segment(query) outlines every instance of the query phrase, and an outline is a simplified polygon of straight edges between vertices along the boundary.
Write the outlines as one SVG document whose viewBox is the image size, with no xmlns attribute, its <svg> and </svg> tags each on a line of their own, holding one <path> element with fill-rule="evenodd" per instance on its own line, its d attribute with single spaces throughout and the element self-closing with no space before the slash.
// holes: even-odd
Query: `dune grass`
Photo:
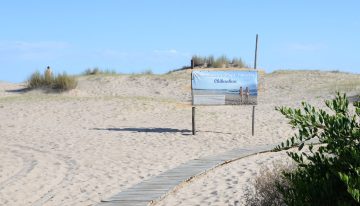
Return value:
<svg viewBox="0 0 360 206">
<path fill-rule="evenodd" d="M 195 67 L 215 68 L 249 68 L 245 62 L 240 58 L 236 58 L 230 59 L 225 55 L 215 58 L 213 55 L 210 55 L 206 57 L 202 56 L 194 55 L 192 58 Z"/>
<path fill-rule="evenodd" d="M 77 81 L 75 77 L 68 75 L 64 72 L 63 74 L 59 74 L 55 76 L 54 75 L 45 73 L 43 76 L 39 71 L 35 71 L 30 77 L 27 82 L 27 88 L 32 89 L 48 89 L 56 91 L 67 91 L 73 89 L 75 89 L 77 85 Z"/>
<path fill-rule="evenodd" d="M 114 70 L 108 70 L 110 69 L 103 70 L 97 67 L 93 67 L 95 68 L 90 68 L 86 69 L 83 73 L 85 75 L 114 75 L 118 73 Z"/>
</svg>

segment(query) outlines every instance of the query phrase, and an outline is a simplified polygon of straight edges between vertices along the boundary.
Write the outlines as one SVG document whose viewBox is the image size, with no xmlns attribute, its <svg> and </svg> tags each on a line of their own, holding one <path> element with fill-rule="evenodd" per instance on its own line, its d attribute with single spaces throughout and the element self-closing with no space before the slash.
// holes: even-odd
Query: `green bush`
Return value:
<svg viewBox="0 0 360 206">
<path fill-rule="evenodd" d="M 289 124 L 298 129 L 298 133 L 277 147 L 276 150 L 283 150 L 297 145 L 299 152 L 288 152 L 288 154 L 298 165 L 297 169 L 292 172 L 286 172 L 282 175 L 290 182 L 289 188 L 285 188 L 280 186 L 278 188 L 282 194 L 287 205 L 359 205 L 360 173 L 360 127 L 359 123 L 360 111 L 360 102 L 354 102 L 355 114 L 352 114 L 349 110 L 349 102 L 345 94 L 337 93 L 335 99 L 324 102 L 331 113 L 329 113 L 324 110 L 316 108 L 304 102 L 302 104 L 302 109 L 293 109 L 285 107 L 276 107 L 284 116 L 290 120 Z M 316 149 L 313 148 L 313 144 L 309 144 L 309 152 L 301 151 L 305 142 L 314 138 L 318 139 L 320 146 Z"/>
<path fill-rule="evenodd" d="M 46 72 L 43 76 L 39 71 L 37 71 L 31 75 L 27 82 L 27 87 L 30 89 L 39 89 L 37 88 L 46 89 L 51 89 L 61 91 L 65 91 L 70 90 L 76 88 L 77 84 L 77 81 L 75 77 L 67 75 L 66 73 L 60 74 L 56 76 L 48 75 Z"/>
</svg>

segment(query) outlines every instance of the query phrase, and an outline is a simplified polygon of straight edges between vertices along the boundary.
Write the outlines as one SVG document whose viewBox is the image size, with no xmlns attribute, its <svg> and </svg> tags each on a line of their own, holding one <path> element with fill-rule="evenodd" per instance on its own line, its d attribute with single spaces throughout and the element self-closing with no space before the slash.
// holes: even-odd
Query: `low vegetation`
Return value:
<svg viewBox="0 0 360 206">
<path fill-rule="evenodd" d="M 283 199 L 283 195 L 277 188 L 279 185 L 283 188 L 289 188 L 289 181 L 282 177 L 282 173 L 287 172 L 292 172 L 295 168 L 295 164 L 291 163 L 283 163 L 278 161 L 271 164 L 273 165 L 268 165 L 264 166 L 260 169 L 259 174 L 255 179 L 254 186 L 254 191 L 249 191 L 245 196 L 246 205 L 251 206 L 281 206 L 286 205 Z"/>
<path fill-rule="evenodd" d="M 70 90 L 76 88 L 77 84 L 77 81 L 75 77 L 68 75 L 65 73 L 54 76 L 50 73 L 45 72 L 44 76 L 38 71 L 37 71 L 31 75 L 27 82 L 27 87 L 30 89 L 48 89 L 56 91 L 65 91 Z"/>
<path fill-rule="evenodd" d="M 82 73 L 85 75 L 98 75 L 102 74 L 109 75 L 114 75 L 118 73 L 114 70 L 102 70 L 97 67 L 93 68 L 89 68 L 87 69 Z"/>
<path fill-rule="evenodd" d="M 272 192 L 267 190 L 265 195 L 259 195 L 265 186 L 258 187 L 253 198 L 249 199 L 249 203 L 258 203 L 266 199 L 268 204 L 263 205 L 349 205 L 360 205 L 360 102 L 353 102 L 355 113 L 351 113 L 349 107 L 349 101 L 345 94 L 337 93 L 336 97 L 332 100 L 324 101 L 327 107 L 330 112 L 316 108 L 304 102 L 302 104 L 302 109 L 294 109 L 286 107 L 277 107 L 276 109 L 282 113 L 289 120 L 289 124 L 293 127 L 298 129 L 298 133 L 277 147 L 276 146 L 275 151 L 286 150 L 292 147 L 298 147 L 298 152 L 287 152 L 288 156 L 292 158 L 297 164 L 295 170 L 283 171 L 279 179 L 276 175 L 274 180 L 278 179 L 276 185 L 272 184 L 267 184 L 273 188 L 273 191 L 277 198 L 269 199 Z M 310 142 L 307 153 L 303 151 L 304 144 L 315 137 L 319 142 L 318 148 L 314 149 L 314 145 Z M 259 177 L 267 183 L 266 175 Z"/>
<path fill-rule="evenodd" d="M 139 74 L 148 75 L 152 75 L 153 73 L 154 72 L 150 69 L 147 69 L 143 71 Z"/>
<path fill-rule="evenodd" d="M 211 55 L 207 57 L 200 56 L 194 55 L 192 58 L 195 67 L 212 68 L 248 68 L 248 66 L 246 64 L 241 58 L 237 58 L 229 59 L 227 56 L 223 55 L 217 58 L 213 58 L 215 57 Z"/>
</svg>

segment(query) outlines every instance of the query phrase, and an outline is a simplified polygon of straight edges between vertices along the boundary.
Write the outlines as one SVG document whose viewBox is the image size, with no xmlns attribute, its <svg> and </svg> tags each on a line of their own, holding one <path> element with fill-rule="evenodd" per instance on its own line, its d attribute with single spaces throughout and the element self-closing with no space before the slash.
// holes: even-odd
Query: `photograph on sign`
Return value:
<svg viewBox="0 0 360 206">
<path fill-rule="evenodd" d="M 193 70 L 192 73 L 192 101 L 193 105 L 257 105 L 258 83 L 258 75 L 257 71 L 253 70 L 218 70 L 220 71 L 212 70 Z"/>
</svg>

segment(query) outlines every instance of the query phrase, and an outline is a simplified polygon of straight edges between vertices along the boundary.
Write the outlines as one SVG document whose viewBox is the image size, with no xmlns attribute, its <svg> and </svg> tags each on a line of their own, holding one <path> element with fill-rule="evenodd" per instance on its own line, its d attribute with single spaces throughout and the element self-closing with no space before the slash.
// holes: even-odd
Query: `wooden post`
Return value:
<svg viewBox="0 0 360 206">
<path fill-rule="evenodd" d="M 239 90 L 240 94 L 240 102 L 243 103 L 243 89 L 241 85 L 240 87 L 240 92 Z"/>
<path fill-rule="evenodd" d="M 192 75 L 192 71 L 191 74 L 191 87 L 192 103 L 192 134 L 194 135 L 196 134 L 195 123 L 195 107 L 193 106 L 194 104 L 193 90 L 192 85 L 193 76 Z M 194 62 L 192 58 L 191 61 L 191 68 L 194 69 Z"/>
<path fill-rule="evenodd" d="M 195 108 L 193 105 L 192 110 L 192 134 L 195 135 L 196 134 L 195 121 Z"/>
<path fill-rule="evenodd" d="M 254 66 L 255 71 L 257 68 L 257 58 L 258 42 L 258 34 L 256 34 L 256 38 L 255 51 Z M 255 115 L 255 106 L 253 106 L 252 113 L 252 136 L 254 136 L 254 131 Z"/>
<path fill-rule="evenodd" d="M 254 123 L 255 119 L 255 106 L 253 106 L 252 113 L 252 136 L 254 136 L 254 125 L 255 121 Z"/>
<path fill-rule="evenodd" d="M 254 67 L 254 69 L 257 69 L 257 56 L 258 42 L 258 34 L 256 34 L 256 38 L 255 51 Z"/>
</svg>

